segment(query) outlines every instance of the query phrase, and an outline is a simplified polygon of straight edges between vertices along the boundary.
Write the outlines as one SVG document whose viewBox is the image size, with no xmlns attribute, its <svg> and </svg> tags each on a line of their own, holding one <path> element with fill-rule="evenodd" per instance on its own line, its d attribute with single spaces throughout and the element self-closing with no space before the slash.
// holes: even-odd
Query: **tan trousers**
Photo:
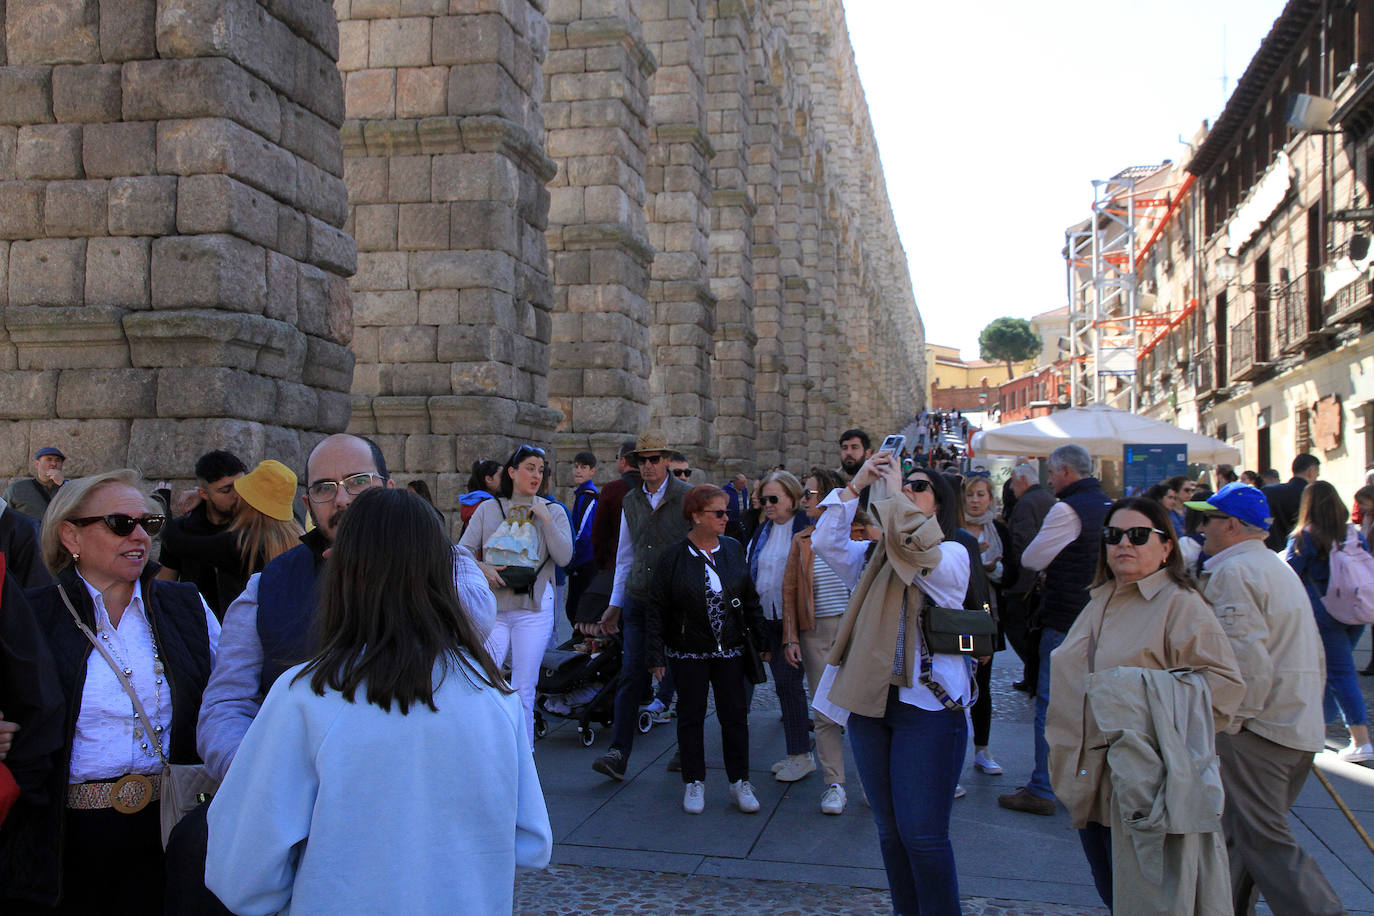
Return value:
<svg viewBox="0 0 1374 916">
<path fill-rule="evenodd" d="M 1234 735 L 1217 734 L 1216 743 L 1226 797 L 1222 820 L 1230 866 L 1234 912 L 1239 916 L 1255 913 L 1257 895 L 1261 892 L 1273 913 L 1297 916 L 1334 916 L 1347 912 L 1315 861 L 1299 846 L 1289 827 L 1288 813 L 1306 781 L 1314 755 L 1272 742 L 1245 729 Z"/>
<path fill-rule="evenodd" d="M 816 688 L 825 669 L 826 661 L 838 630 L 843 614 L 816 618 L 812 629 L 798 633 L 809 698 L 814 699 Z M 817 755 L 826 785 L 836 783 L 843 786 L 845 782 L 842 728 L 824 715 L 813 709 L 812 714 Z"/>
</svg>

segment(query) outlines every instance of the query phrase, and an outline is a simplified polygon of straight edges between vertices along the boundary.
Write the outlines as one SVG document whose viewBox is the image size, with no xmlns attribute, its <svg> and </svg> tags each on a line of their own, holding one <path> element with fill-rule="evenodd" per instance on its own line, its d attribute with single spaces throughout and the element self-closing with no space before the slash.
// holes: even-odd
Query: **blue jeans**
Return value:
<svg viewBox="0 0 1374 916">
<path fill-rule="evenodd" d="M 622 648 L 622 663 L 614 705 L 611 748 L 619 749 L 628 761 L 637 730 L 639 708 L 649 690 L 650 678 L 646 665 L 644 650 L 645 646 L 644 615 L 642 609 L 634 599 L 627 598 L 621 614 Z"/>
<path fill-rule="evenodd" d="M 1041 631 L 1039 647 L 1039 668 L 1033 727 L 1035 759 L 1032 776 L 1026 788 L 1033 796 L 1054 801 L 1056 797 L 1050 785 L 1048 767 L 1049 746 L 1044 736 L 1051 682 L 1051 666 L 1050 655 L 1063 641 L 1066 634 L 1060 631 L 1046 628 Z"/>
<path fill-rule="evenodd" d="M 892 686 L 883 718 L 850 715 L 847 727 L 858 773 L 872 808 L 896 916 L 958 916 L 960 909 L 956 867 L 949 831 L 953 796 L 966 751 L 969 728 L 964 710 L 927 711 L 899 701 L 897 688 Z"/>
<path fill-rule="evenodd" d="M 1325 721 L 1329 723 L 1340 721 L 1346 726 L 1368 724 L 1368 713 L 1360 685 L 1352 651 L 1364 632 L 1364 625 L 1347 625 L 1336 620 L 1322 607 L 1314 604 L 1313 608 L 1326 659 L 1326 683 L 1323 700 Z"/>
</svg>

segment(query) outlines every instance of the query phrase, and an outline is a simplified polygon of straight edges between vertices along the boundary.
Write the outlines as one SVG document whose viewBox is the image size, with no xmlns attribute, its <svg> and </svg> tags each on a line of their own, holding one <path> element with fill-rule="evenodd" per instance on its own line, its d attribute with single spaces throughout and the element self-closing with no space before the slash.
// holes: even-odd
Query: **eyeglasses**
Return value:
<svg viewBox="0 0 1374 916">
<path fill-rule="evenodd" d="M 311 483 L 307 489 L 308 497 L 311 502 L 318 503 L 327 503 L 335 500 L 340 484 L 348 495 L 356 496 L 372 486 L 373 479 L 382 480 L 382 475 L 372 472 L 362 472 L 344 478 L 340 481 L 322 480 Z"/>
<path fill-rule="evenodd" d="M 1225 520 L 1233 517 L 1222 513 L 1204 513 L 1203 518 L 1204 522 L 1208 522 L 1218 520 Z"/>
<path fill-rule="evenodd" d="M 712 516 L 718 519 L 726 517 L 728 513 L 728 511 L 724 509 L 717 509 L 715 510 L 700 510 L 699 514 Z"/>
<path fill-rule="evenodd" d="M 683 479 L 689 479 L 692 473 L 690 469 L 673 469 L 672 472 L 673 475 Z"/>
<path fill-rule="evenodd" d="M 106 515 L 68 519 L 72 524 L 82 527 L 98 522 L 103 522 L 111 532 L 120 537 L 126 537 L 133 533 L 135 527 L 141 526 L 149 536 L 156 535 L 164 525 L 166 517 L 160 514 L 135 517 L 120 513 Z"/>
<path fill-rule="evenodd" d="M 1151 527 L 1139 526 L 1126 529 L 1115 527 L 1107 527 L 1103 529 L 1103 537 L 1106 544 L 1111 545 L 1119 545 L 1124 537 L 1128 539 L 1131 545 L 1142 546 L 1147 543 L 1152 533 L 1159 534 L 1162 538 L 1167 536 L 1165 532 Z"/>
<path fill-rule="evenodd" d="M 902 485 L 904 489 L 909 489 L 916 493 L 920 493 L 932 489 L 932 484 L 930 480 L 922 478 L 923 479 L 911 479 L 903 481 Z"/>
<path fill-rule="evenodd" d="M 640 456 L 640 461 L 649 463 L 650 464 L 657 464 L 664 460 L 666 456 L 659 454 L 652 455 Z"/>
</svg>

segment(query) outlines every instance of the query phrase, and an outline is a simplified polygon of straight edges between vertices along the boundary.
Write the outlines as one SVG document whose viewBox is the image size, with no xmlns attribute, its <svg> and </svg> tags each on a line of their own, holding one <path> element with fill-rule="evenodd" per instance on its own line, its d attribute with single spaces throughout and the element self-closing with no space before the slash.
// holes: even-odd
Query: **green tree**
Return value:
<svg viewBox="0 0 1374 916">
<path fill-rule="evenodd" d="M 1009 378 L 1013 377 L 1012 363 L 1031 359 L 1040 355 L 1042 348 L 1042 341 L 1032 328 L 1029 321 L 1019 318 L 1001 317 L 994 320 L 982 330 L 979 336 L 980 356 L 984 361 L 1001 361 L 1006 363 Z"/>
</svg>

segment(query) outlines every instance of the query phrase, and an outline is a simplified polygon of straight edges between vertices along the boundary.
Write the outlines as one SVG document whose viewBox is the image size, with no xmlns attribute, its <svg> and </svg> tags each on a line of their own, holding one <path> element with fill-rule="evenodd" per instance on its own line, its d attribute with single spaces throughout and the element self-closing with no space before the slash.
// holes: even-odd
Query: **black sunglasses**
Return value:
<svg viewBox="0 0 1374 916">
<path fill-rule="evenodd" d="M 761 503 L 772 504 L 776 504 L 781 501 L 782 497 L 775 495 L 759 496 L 759 498 Z"/>
<path fill-rule="evenodd" d="M 1166 537 L 1166 532 L 1151 527 L 1139 526 L 1126 529 L 1111 526 L 1103 528 L 1103 537 L 1106 544 L 1111 545 L 1118 545 L 1125 536 L 1133 546 L 1142 546 L 1148 542 L 1151 533 L 1159 534 L 1162 538 Z"/>
<path fill-rule="evenodd" d="M 1203 516 L 1204 521 L 1226 520 L 1233 517 L 1222 513 L 1205 513 Z"/>
<path fill-rule="evenodd" d="M 728 511 L 724 509 L 717 509 L 715 510 L 700 510 L 700 514 L 713 516 L 718 519 L 726 517 L 728 513 Z"/>
<path fill-rule="evenodd" d="M 528 444 L 523 444 L 517 450 L 515 454 L 512 458 L 512 464 L 517 464 L 525 458 L 531 456 L 546 457 L 545 451 L 541 448 Z"/>
<path fill-rule="evenodd" d="M 689 479 L 692 473 L 690 469 L 673 469 L 672 471 L 673 475 L 683 479 Z"/>
<path fill-rule="evenodd" d="M 135 517 L 120 513 L 106 515 L 68 519 L 72 524 L 83 527 L 101 521 L 117 536 L 126 537 L 133 533 L 135 527 L 141 526 L 149 536 L 156 535 L 164 525 L 166 517 L 160 514 Z"/>
<path fill-rule="evenodd" d="M 909 489 L 917 493 L 924 492 L 932 489 L 932 482 L 928 479 L 921 478 L 919 479 L 911 479 L 903 481 L 903 488 Z"/>
<path fill-rule="evenodd" d="M 650 464 L 657 464 L 664 460 L 666 456 L 662 454 L 641 456 L 639 460 L 642 462 L 646 462 Z"/>
</svg>

